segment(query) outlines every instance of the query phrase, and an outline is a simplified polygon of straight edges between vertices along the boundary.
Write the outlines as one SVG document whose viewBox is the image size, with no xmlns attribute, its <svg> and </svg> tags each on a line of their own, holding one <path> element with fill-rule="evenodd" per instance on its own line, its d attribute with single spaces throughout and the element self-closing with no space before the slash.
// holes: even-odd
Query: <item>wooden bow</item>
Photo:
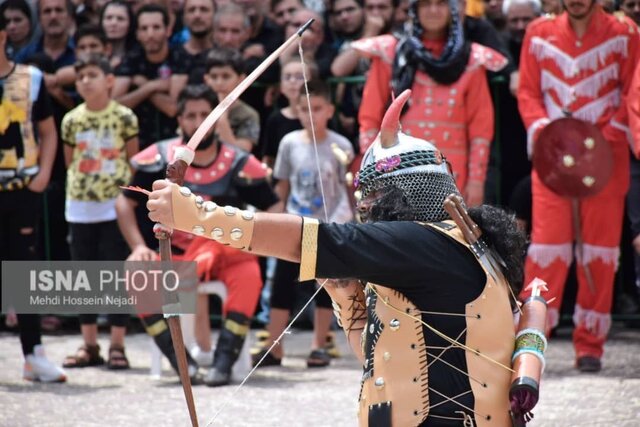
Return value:
<svg viewBox="0 0 640 427">
<path fill-rule="evenodd" d="M 315 21 L 311 19 L 269 56 L 215 107 L 189 140 L 187 147 L 194 152 L 202 140 L 217 121 L 240 96 L 247 88 L 251 86 L 264 71 L 287 49 L 302 36 L 303 32 Z M 169 326 L 178 363 L 179 373 L 191 421 L 192 427 L 198 427 L 198 421 L 189 374 L 185 348 L 180 324 L 179 311 L 179 306 L 174 302 L 165 301 L 164 314 Z M 170 240 L 171 230 L 157 223 L 154 229 L 155 236 L 159 241 L 161 261 L 171 261 L 171 244 Z M 182 186 L 184 180 L 184 175 L 189 164 L 182 158 L 177 158 L 167 166 L 166 178 L 170 181 Z"/>
</svg>

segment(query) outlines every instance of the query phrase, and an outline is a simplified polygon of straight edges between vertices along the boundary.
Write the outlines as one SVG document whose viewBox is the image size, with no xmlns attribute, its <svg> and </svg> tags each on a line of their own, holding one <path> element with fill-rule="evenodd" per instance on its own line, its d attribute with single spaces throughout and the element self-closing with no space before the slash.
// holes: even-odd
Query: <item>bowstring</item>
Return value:
<svg viewBox="0 0 640 427">
<path fill-rule="evenodd" d="M 308 81 L 306 71 L 306 65 L 302 48 L 301 40 L 299 40 L 298 47 L 298 51 L 301 59 L 304 83 L 305 92 L 311 128 L 312 138 L 315 154 L 316 166 L 318 174 L 318 182 L 319 180 L 323 209 L 326 223 L 330 222 L 329 221 L 324 190 L 318 150 L 316 132 L 311 108 L 310 95 L 308 87 Z"/>
<path fill-rule="evenodd" d="M 210 422 L 205 426 L 208 427 L 213 424 L 213 423 L 240 390 L 263 361 L 270 353 L 276 345 L 278 345 L 285 334 L 290 334 L 289 330 L 295 322 L 302 314 L 319 292 L 323 289 L 324 281 L 311 297 L 279 336 L 273 343 L 258 362 L 255 365 L 231 394 L 224 402 L 214 415 Z"/>
<path fill-rule="evenodd" d="M 318 286 L 316 290 L 290 322 L 279 336 L 274 340 L 272 344 L 260 359 L 223 403 L 206 426 L 207 427 L 211 426 L 221 414 L 228 405 L 265 359 L 286 334 L 291 334 L 290 330 L 293 325 L 315 298 L 319 292 L 323 290 L 324 286 L 328 280 L 326 278 L 322 283 L 318 282 Z M 308 79 L 306 71 L 306 64 L 304 58 L 304 53 L 302 48 L 301 39 L 298 39 L 298 51 L 301 60 L 303 73 L 304 86 L 311 129 L 311 136 L 314 148 L 316 165 L 322 201 L 325 223 L 329 222 L 328 214 L 320 164 L 315 127 L 311 107 L 310 95 L 308 87 Z"/>
</svg>

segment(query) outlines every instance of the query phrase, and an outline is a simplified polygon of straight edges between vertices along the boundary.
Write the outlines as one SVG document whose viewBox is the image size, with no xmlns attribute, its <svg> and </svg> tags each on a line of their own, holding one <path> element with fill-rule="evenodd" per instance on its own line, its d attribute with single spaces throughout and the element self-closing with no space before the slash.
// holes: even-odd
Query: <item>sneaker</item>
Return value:
<svg viewBox="0 0 640 427">
<path fill-rule="evenodd" d="M 30 381 L 53 382 L 66 382 L 66 376 L 64 370 L 54 364 L 46 358 L 43 345 L 35 345 L 33 353 L 26 356 L 23 372 L 23 378 Z"/>
<path fill-rule="evenodd" d="M 577 369 L 581 372 L 588 373 L 592 373 L 599 372 L 602 368 L 601 362 L 599 358 L 592 356 L 582 356 L 577 359 L 576 364 Z"/>
<path fill-rule="evenodd" d="M 210 387 L 216 387 L 229 385 L 231 382 L 231 372 L 225 372 L 221 371 L 214 367 L 212 367 L 207 373 L 204 379 L 205 384 Z"/>
<path fill-rule="evenodd" d="M 201 349 L 197 344 L 191 349 L 191 355 L 200 367 L 208 367 L 212 366 L 213 362 L 213 350 L 205 351 Z"/>
</svg>

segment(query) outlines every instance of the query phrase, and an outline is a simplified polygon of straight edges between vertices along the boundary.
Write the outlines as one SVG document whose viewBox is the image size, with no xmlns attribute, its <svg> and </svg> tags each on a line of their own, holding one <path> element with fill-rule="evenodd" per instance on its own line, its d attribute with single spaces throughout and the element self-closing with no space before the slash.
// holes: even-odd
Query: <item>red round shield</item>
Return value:
<svg viewBox="0 0 640 427">
<path fill-rule="evenodd" d="M 595 195 L 603 189 L 611 176 L 613 169 L 613 154 L 609 144 L 595 125 L 573 118 L 562 118 L 553 121 L 543 129 L 534 145 L 533 156 L 533 166 L 542 181 L 547 187 L 560 196 L 570 198 L 581 198 Z"/>
</svg>

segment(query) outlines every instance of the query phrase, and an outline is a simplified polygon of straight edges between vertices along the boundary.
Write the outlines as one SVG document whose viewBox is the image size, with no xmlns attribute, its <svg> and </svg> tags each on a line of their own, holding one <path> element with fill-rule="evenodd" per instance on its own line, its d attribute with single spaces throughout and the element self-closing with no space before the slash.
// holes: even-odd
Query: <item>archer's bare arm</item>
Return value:
<svg viewBox="0 0 640 427">
<path fill-rule="evenodd" d="M 300 280 L 308 280 L 315 277 L 318 221 L 294 215 L 281 213 L 249 213 L 207 204 L 198 199 L 187 190 L 165 180 L 155 181 L 147 204 L 150 219 L 169 227 L 211 238 L 249 252 L 264 256 L 270 256 L 301 264 Z M 363 286 L 356 280 L 334 280 L 327 284 L 326 289 L 334 302 L 334 310 L 357 357 L 363 362 L 364 358 L 361 350 L 360 337 L 366 323 L 366 310 Z M 310 238 L 315 228 L 315 238 Z"/>
</svg>

